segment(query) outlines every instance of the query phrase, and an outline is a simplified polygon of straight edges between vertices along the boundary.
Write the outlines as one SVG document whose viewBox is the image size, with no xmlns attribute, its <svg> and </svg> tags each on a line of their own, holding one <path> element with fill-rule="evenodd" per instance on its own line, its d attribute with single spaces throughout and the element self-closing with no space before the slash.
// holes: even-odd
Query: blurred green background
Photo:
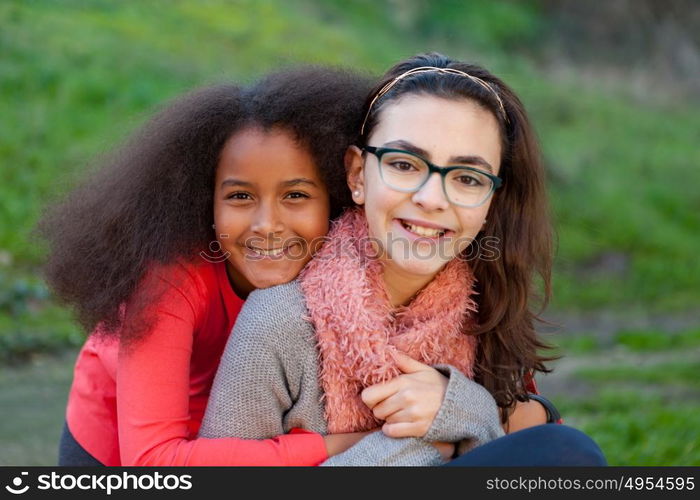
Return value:
<svg viewBox="0 0 700 500">
<path fill-rule="evenodd" d="M 75 352 L 85 338 L 68 311 L 55 303 L 41 280 L 39 270 L 45 250 L 31 233 L 37 218 L 85 174 L 94 158 L 117 144 L 167 100 L 197 85 L 233 80 L 247 83 L 268 70 L 301 62 L 328 63 L 358 68 L 377 76 L 400 58 L 432 49 L 486 66 L 515 88 L 529 109 L 543 146 L 558 237 L 553 302 L 544 316 L 562 326 L 542 328 L 564 357 L 554 365 L 554 374 L 539 378 L 541 389 L 560 406 L 566 421 L 596 438 L 612 465 L 700 465 L 700 77 L 700 4 L 693 1 L 529 1 L 328 0 L 206 1 L 4 0 L 0 5 L 0 408 L 0 465 L 53 464 Z"/>
</svg>

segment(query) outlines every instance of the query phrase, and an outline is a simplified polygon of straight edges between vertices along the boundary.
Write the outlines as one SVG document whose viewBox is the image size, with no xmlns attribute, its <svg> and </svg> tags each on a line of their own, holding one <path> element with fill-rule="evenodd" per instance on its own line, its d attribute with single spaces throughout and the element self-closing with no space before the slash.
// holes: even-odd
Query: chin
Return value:
<svg viewBox="0 0 700 500">
<path fill-rule="evenodd" d="M 259 278 L 251 282 L 257 288 L 266 288 L 287 283 L 293 280 L 297 276 L 290 274 L 286 274 L 284 275 L 279 275 L 267 277 Z"/>
<path fill-rule="evenodd" d="M 426 277 L 431 277 L 437 274 L 447 263 L 446 261 L 436 259 L 422 260 L 413 258 L 411 259 L 404 259 L 394 260 L 395 265 L 400 269 L 407 273 L 417 276 Z"/>
</svg>

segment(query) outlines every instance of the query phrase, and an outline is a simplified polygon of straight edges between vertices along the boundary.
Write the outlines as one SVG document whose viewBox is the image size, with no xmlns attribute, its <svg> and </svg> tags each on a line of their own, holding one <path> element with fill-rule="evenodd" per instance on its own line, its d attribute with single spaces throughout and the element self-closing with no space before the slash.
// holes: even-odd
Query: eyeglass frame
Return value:
<svg viewBox="0 0 700 500">
<path fill-rule="evenodd" d="M 420 190 L 428 181 L 433 173 L 438 173 L 441 177 L 443 191 L 447 200 L 455 205 L 466 208 L 475 208 L 484 204 L 493 194 L 498 189 L 502 186 L 502 179 L 497 176 L 488 173 L 476 168 L 467 166 L 439 166 L 432 163 L 421 156 L 413 152 L 400 149 L 368 146 L 361 146 L 361 150 L 372 154 L 377 157 L 379 170 L 382 181 L 390 188 L 400 192 L 412 193 Z M 384 180 L 384 176 L 381 165 L 381 157 L 387 153 L 402 153 L 417 158 L 423 162 L 428 166 L 428 175 L 420 185 L 413 189 L 403 189 L 394 187 Z M 488 177 L 492 182 L 492 186 L 490 191 L 481 202 L 475 205 L 468 205 L 462 204 L 452 201 L 447 193 L 445 182 L 446 177 L 450 172 L 458 169 L 472 171 Z"/>
</svg>

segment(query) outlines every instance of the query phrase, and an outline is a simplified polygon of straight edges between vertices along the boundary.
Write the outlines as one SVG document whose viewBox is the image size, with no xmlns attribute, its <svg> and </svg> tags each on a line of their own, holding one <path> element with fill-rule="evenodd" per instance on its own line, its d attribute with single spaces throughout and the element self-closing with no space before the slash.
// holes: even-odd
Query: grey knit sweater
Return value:
<svg viewBox="0 0 700 500">
<path fill-rule="evenodd" d="M 293 282 L 251 293 L 239 315 L 222 357 L 199 434 L 206 438 L 229 437 L 264 439 L 289 432 L 295 426 L 323 434 L 327 431 L 318 372 L 318 353 L 313 325 L 304 319 L 308 314 L 299 282 Z M 443 402 L 427 434 L 422 438 L 390 438 L 379 432 L 372 433 L 345 452 L 330 458 L 321 465 L 358 466 L 378 465 L 391 466 L 428 466 L 442 464 L 440 453 L 430 443 L 434 441 L 460 442 L 460 450 L 465 451 L 503 435 L 496 403 L 488 391 L 451 366 L 439 365 L 437 369 L 450 378 Z"/>
</svg>

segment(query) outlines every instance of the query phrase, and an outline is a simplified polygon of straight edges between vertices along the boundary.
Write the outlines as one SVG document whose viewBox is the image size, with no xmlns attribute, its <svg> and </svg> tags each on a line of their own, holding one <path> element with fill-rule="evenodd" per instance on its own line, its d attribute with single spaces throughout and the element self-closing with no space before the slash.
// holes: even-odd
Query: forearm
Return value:
<svg viewBox="0 0 700 500">
<path fill-rule="evenodd" d="M 461 450 L 470 449 L 502 436 L 504 432 L 500 425 L 500 415 L 495 401 L 489 392 L 481 385 L 469 379 L 457 369 L 448 365 L 441 365 L 435 367 L 449 377 L 447 389 L 441 406 L 430 428 L 423 438 L 428 441 L 462 442 Z"/>
<path fill-rule="evenodd" d="M 363 436 L 345 435 L 322 437 L 326 430 L 320 391 L 317 381 L 317 371 L 315 341 L 312 327 L 302 319 L 305 312 L 299 290 L 293 283 L 268 289 L 253 292 L 241 312 L 220 361 L 200 431 L 200 437 L 213 438 L 235 437 L 249 439 L 266 439 L 300 428 L 319 433 L 314 457 L 322 456 L 316 464 L 327 458 L 327 451 L 334 454 L 345 450 Z M 279 311 L 279 304 L 287 304 L 286 308 Z"/>
<path fill-rule="evenodd" d="M 324 442 L 320 435 L 314 434 L 276 436 L 282 432 L 265 436 L 273 438 L 259 441 L 235 438 L 230 435 L 222 435 L 215 439 L 192 439 L 191 427 L 194 423 L 187 391 L 189 354 L 183 349 L 175 348 L 167 355 L 161 350 L 161 360 L 168 359 L 167 363 L 153 363 L 147 346 L 142 346 L 140 350 L 127 356 L 122 356 L 120 361 L 117 400 L 119 431 L 120 457 L 123 465 L 157 465 L 164 466 L 187 465 L 316 465 L 326 458 Z"/>
<path fill-rule="evenodd" d="M 495 402 L 486 389 L 467 378 L 453 367 L 441 366 L 439 370 L 449 377 L 447 389 L 441 406 L 429 430 L 423 438 L 390 438 L 381 433 L 373 433 L 360 441 L 345 452 L 326 461 L 321 465 L 334 466 L 435 466 L 443 463 L 443 458 L 439 450 L 433 443 L 440 441 L 445 442 L 456 442 L 464 440 L 462 451 L 467 450 L 503 435 L 503 431 L 500 426 L 498 410 Z"/>
<path fill-rule="evenodd" d="M 325 466 L 434 466 L 443 464 L 443 459 L 437 448 L 430 443 L 418 438 L 389 438 L 381 432 L 372 432 L 346 451 L 331 457 L 320 465 Z"/>
<path fill-rule="evenodd" d="M 142 446 L 131 454 L 124 448 L 122 452 L 122 464 L 137 466 L 315 466 L 325 459 L 326 455 L 322 437 L 314 433 L 284 435 L 264 440 L 249 440 L 233 438 L 223 438 L 213 439 L 199 438 L 195 439 L 173 438 L 159 443 L 152 447 Z"/>
<path fill-rule="evenodd" d="M 531 400 L 524 402 L 517 401 L 515 407 L 511 412 L 506 423 L 502 425 L 504 432 L 508 434 L 531 427 L 547 423 L 547 414 L 543 405 L 537 401 Z"/>
<path fill-rule="evenodd" d="M 344 452 L 356 444 L 365 437 L 375 431 L 368 431 L 366 432 L 344 433 L 334 434 L 330 434 L 323 437 L 328 457 L 334 456 Z M 374 430 L 378 431 L 379 429 Z"/>
</svg>

